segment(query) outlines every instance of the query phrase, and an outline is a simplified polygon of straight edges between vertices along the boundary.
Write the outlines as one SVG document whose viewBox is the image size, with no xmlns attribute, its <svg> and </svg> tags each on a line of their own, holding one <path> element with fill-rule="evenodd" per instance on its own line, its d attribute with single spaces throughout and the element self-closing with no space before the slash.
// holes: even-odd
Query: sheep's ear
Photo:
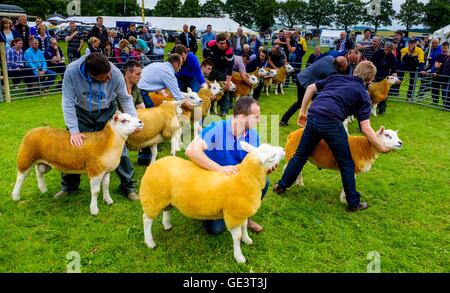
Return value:
<svg viewBox="0 0 450 293">
<path fill-rule="evenodd" d="M 379 134 L 383 134 L 383 133 L 385 129 L 384 125 L 383 127 L 382 125 L 379 130 Z"/>
<path fill-rule="evenodd" d="M 248 143 L 244 141 L 241 141 L 240 144 L 243 150 L 247 151 L 245 152 L 250 152 L 256 148 L 254 147 Z"/>
<path fill-rule="evenodd" d="M 395 131 L 398 135 L 399 130 L 395 130 Z"/>
<path fill-rule="evenodd" d="M 116 122 L 120 119 L 119 118 L 120 111 L 118 111 L 114 114 L 113 118 L 114 122 Z"/>
<path fill-rule="evenodd" d="M 190 87 L 187 88 L 187 93 L 190 94 L 192 93 L 192 91 Z"/>
</svg>

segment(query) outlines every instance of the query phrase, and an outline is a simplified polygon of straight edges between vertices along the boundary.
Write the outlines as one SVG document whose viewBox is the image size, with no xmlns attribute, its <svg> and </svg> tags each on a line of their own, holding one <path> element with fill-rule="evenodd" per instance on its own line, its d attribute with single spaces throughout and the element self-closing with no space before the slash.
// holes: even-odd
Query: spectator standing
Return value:
<svg viewBox="0 0 450 293">
<path fill-rule="evenodd" d="M 201 42 L 202 40 L 202 52 L 205 48 L 207 43 L 212 40 L 215 40 L 215 35 L 212 31 L 212 27 L 209 23 L 209 25 L 207 25 L 205 32 L 202 37 Z"/>
<path fill-rule="evenodd" d="M 363 37 L 361 41 L 357 43 L 356 47 L 364 56 L 364 51 L 371 46 L 372 46 L 371 30 L 368 28 L 366 28 L 363 33 L 364 36 Z"/>
<path fill-rule="evenodd" d="M 99 53 L 103 54 L 103 51 L 101 47 L 101 40 L 95 37 L 91 37 L 89 40 L 88 48 L 86 48 L 85 53 L 86 56 L 93 53 Z"/>
<path fill-rule="evenodd" d="M 95 37 L 100 40 L 100 48 L 102 49 L 105 47 L 104 46 L 108 40 L 108 33 L 106 28 L 103 24 L 103 18 L 100 16 L 99 15 L 96 19 L 96 24 L 91 30 L 88 35 L 88 38 Z"/>
<path fill-rule="evenodd" d="M 10 46 L 13 41 L 17 38 L 21 37 L 19 33 L 14 29 L 12 27 L 12 21 L 8 18 L 5 17 L 1 19 L 0 24 L 0 42 L 4 42 L 5 44 L 6 50 L 7 50 L 12 46 Z"/>
<path fill-rule="evenodd" d="M 189 26 L 186 24 L 184 24 L 183 27 L 183 32 L 180 34 L 179 39 L 180 43 L 190 50 L 196 46 L 196 40 L 190 32 L 189 30 Z"/>
<path fill-rule="evenodd" d="M 252 54 L 256 54 L 261 46 L 262 46 L 262 43 L 258 38 L 256 34 L 252 34 L 250 40 L 249 44 L 250 48 L 250 57 Z"/>
<path fill-rule="evenodd" d="M 30 46 L 30 39 L 34 39 L 34 35 L 33 37 L 30 33 L 30 29 L 27 23 L 27 16 L 25 15 L 23 15 L 19 17 L 19 22 L 15 27 L 16 30 L 19 34 L 23 41 L 23 47 L 24 53 Z"/>
<path fill-rule="evenodd" d="M 155 61 L 163 61 L 164 59 L 164 48 L 166 47 L 166 43 L 164 37 L 162 36 L 161 31 L 160 29 L 156 29 L 156 31 L 153 37 L 153 51 L 152 60 Z"/>
<path fill-rule="evenodd" d="M 82 49 L 84 45 L 84 41 L 82 37 L 82 35 L 78 30 L 75 22 L 71 21 L 69 24 L 70 28 L 70 30 L 69 34 L 65 37 L 65 41 L 68 43 L 67 54 L 70 63 L 77 59 L 81 58 L 81 49 Z"/>
<path fill-rule="evenodd" d="M 366 60 L 371 61 L 372 61 L 372 57 L 377 51 L 382 50 L 381 43 L 381 39 L 379 36 L 375 36 L 372 40 L 372 44 L 364 50 L 363 49 L 362 54 Z"/>
<path fill-rule="evenodd" d="M 440 55 L 436 58 L 434 65 L 431 70 L 431 73 L 433 77 L 432 84 L 432 93 L 433 105 L 437 105 L 439 101 L 439 96 L 442 89 L 442 98 L 443 102 L 447 85 L 450 81 L 450 76 L 444 76 L 442 72 L 443 72 L 443 66 L 449 54 L 449 42 L 443 42 L 441 47 L 442 51 Z"/>
<path fill-rule="evenodd" d="M 278 69 L 279 67 L 283 66 L 288 63 L 287 60 L 285 52 L 282 49 L 280 45 L 276 44 L 271 49 L 269 53 L 269 66 L 274 69 Z"/>
<path fill-rule="evenodd" d="M 191 25 L 189 30 L 190 30 L 189 34 L 190 40 L 190 47 L 189 49 L 195 56 L 198 50 L 197 37 L 196 26 L 192 25 Z"/>
<path fill-rule="evenodd" d="M 125 35 L 125 39 L 129 40 L 130 37 L 133 37 L 137 39 L 138 38 L 138 34 L 136 28 L 136 24 L 132 23 L 129 26 L 127 31 Z"/>
<path fill-rule="evenodd" d="M 44 25 L 43 21 L 41 17 L 36 17 L 35 22 L 35 26 L 30 28 L 30 35 L 35 37 L 39 35 L 39 34 L 38 30 L 39 26 Z M 46 32 L 47 36 L 49 36 L 48 32 Z"/>
<path fill-rule="evenodd" d="M 354 45 L 351 39 L 348 37 L 346 32 L 344 31 L 343 30 L 340 34 L 340 39 L 337 41 L 336 46 L 336 50 L 343 54 L 344 56 L 346 52 L 354 47 Z"/>
<path fill-rule="evenodd" d="M 141 33 L 139 36 L 140 39 L 144 40 L 147 45 L 149 49 L 150 50 L 146 53 L 145 53 L 151 60 L 151 56 L 153 53 L 153 36 L 150 32 L 147 26 L 143 26 L 141 32 Z"/>
<path fill-rule="evenodd" d="M 418 72 L 423 71 L 424 67 L 424 53 L 422 49 L 416 46 L 415 40 L 411 38 L 408 42 L 408 47 L 401 49 L 401 70 L 410 72 L 409 86 L 408 87 L 407 98 L 411 99 L 413 92 L 415 83 L 418 75 Z"/>
<path fill-rule="evenodd" d="M 238 56 L 242 54 L 243 46 L 248 43 L 247 37 L 244 35 L 243 34 L 243 29 L 240 27 L 238 27 L 236 35 L 233 35 L 231 38 L 231 43 L 234 55 L 238 55 Z"/>
</svg>

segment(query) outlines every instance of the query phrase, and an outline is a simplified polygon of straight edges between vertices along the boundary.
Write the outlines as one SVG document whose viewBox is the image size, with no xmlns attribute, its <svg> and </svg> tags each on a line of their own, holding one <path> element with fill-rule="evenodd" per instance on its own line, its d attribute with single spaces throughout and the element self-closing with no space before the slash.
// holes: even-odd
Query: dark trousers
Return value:
<svg viewBox="0 0 450 293">
<path fill-rule="evenodd" d="M 259 100 L 261 92 L 262 92 L 263 86 L 264 84 L 263 79 L 259 79 L 259 82 L 256 88 L 254 89 L 253 94 L 253 99 L 258 100 Z"/>
<path fill-rule="evenodd" d="M 227 115 L 226 114 L 228 113 L 228 109 L 232 107 L 232 101 L 231 103 L 229 91 L 225 91 L 223 97 L 218 102 L 221 108 L 221 114 Z M 226 77 L 227 77 L 225 69 L 218 69 L 213 67 L 213 68 L 208 78 L 211 81 L 215 81 L 213 80 L 220 81 L 226 81 Z"/>
<path fill-rule="evenodd" d="M 187 88 L 190 88 L 192 91 L 197 92 L 200 90 L 200 86 L 201 86 L 197 80 L 194 76 L 189 77 L 185 76 L 179 76 L 178 78 L 177 76 L 178 85 L 181 91 L 186 92 L 187 92 Z"/>
<path fill-rule="evenodd" d="M 76 106 L 76 113 L 78 120 L 78 125 L 80 132 L 92 132 L 101 131 L 114 114 L 117 109 L 116 105 L 112 103 L 109 108 L 101 110 L 100 113 L 96 111 L 89 112 Z M 136 181 L 133 181 L 134 171 L 128 156 L 128 152 L 125 146 L 124 146 L 119 165 L 116 172 L 120 179 L 121 183 L 119 187 L 122 192 L 126 195 L 131 192 L 137 192 L 135 187 Z M 80 183 L 80 174 L 66 174 L 62 173 L 62 179 L 61 183 L 63 191 L 70 192 L 77 190 Z"/>
<path fill-rule="evenodd" d="M 8 75 L 11 80 L 13 85 L 18 85 L 23 80 L 27 85 L 27 87 L 31 87 L 32 82 L 33 83 L 37 83 L 38 79 L 35 77 L 31 68 L 23 68 L 19 70 L 8 70 Z"/>
<path fill-rule="evenodd" d="M 282 117 L 281 120 L 283 122 L 288 123 L 289 119 L 296 113 L 296 111 L 300 109 L 306 89 L 300 83 L 296 77 L 297 95 L 297 101 L 292 104 L 291 106 Z"/>
<path fill-rule="evenodd" d="M 146 108 L 152 108 L 154 107 L 153 100 L 152 102 L 150 95 L 149 97 L 150 92 L 144 90 L 140 90 L 141 94 L 142 97 Z M 146 148 L 141 149 L 138 154 L 138 159 L 145 160 L 151 160 L 152 153 L 150 147 L 146 147 Z"/>
<path fill-rule="evenodd" d="M 336 122 L 321 121 L 318 118 L 309 116 L 299 145 L 293 157 L 289 162 L 281 179 L 278 183 L 280 187 L 289 188 L 295 181 L 300 173 L 308 158 L 322 138 L 330 148 L 339 166 L 343 185 L 346 195 L 347 202 L 350 208 L 359 206 L 360 200 L 360 194 L 356 191 L 355 176 L 354 172 L 355 168 L 348 142 L 348 137 L 342 123 Z"/>
<path fill-rule="evenodd" d="M 437 75 L 432 80 L 431 86 L 432 88 L 432 97 L 434 105 L 439 103 L 439 97 L 442 92 L 442 99 L 444 102 L 444 96 L 447 85 L 450 81 L 448 77 Z"/>
<path fill-rule="evenodd" d="M 225 224 L 224 220 L 204 220 L 203 223 L 205 229 L 208 234 L 215 235 L 221 234 L 225 229 Z M 267 192 L 270 184 L 270 182 L 268 178 L 266 178 L 266 183 L 262 191 L 262 194 L 261 199 L 263 199 Z"/>
</svg>

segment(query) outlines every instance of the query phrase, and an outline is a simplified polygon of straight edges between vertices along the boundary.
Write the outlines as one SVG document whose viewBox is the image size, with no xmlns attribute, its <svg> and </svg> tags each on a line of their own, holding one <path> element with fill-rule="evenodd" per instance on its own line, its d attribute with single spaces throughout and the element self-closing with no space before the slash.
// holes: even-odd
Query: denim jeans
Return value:
<svg viewBox="0 0 450 293">
<path fill-rule="evenodd" d="M 220 219 L 222 220 L 204 220 L 203 223 L 205 229 L 208 234 L 214 235 L 218 235 L 222 233 L 225 229 L 225 224 L 224 220 Z M 267 192 L 270 184 L 270 182 L 268 178 L 266 178 L 266 183 L 262 191 L 262 195 L 261 199 L 263 199 Z"/>
<path fill-rule="evenodd" d="M 198 92 L 200 88 L 200 84 L 198 82 L 195 77 L 188 77 L 180 76 L 182 77 L 177 77 L 178 85 L 181 90 L 181 91 L 186 92 L 188 87 L 191 88 L 192 91 L 197 92 Z"/>
<path fill-rule="evenodd" d="M 348 142 L 348 136 L 341 122 L 321 121 L 318 118 L 309 116 L 308 120 L 298 147 L 292 159 L 290 160 L 282 177 L 278 184 L 281 188 L 288 188 L 294 183 L 300 173 L 308 158 L 322 138 L 330 148 L 339 166 L 343 185 L 346 195 L 347 202 L 350 208 L 359 206 L 360 200 L 360 194 L 356 191 L 355 176 L 354 172 L 355 168 Z"/>
<path fill-rule="evenodd" d="M 144 90 L 140 90 L 142 99 L 143 99 L 144 103 L 146 108 L 153 108 L 154 106 L 154 104 L 149 95 L 149 92 Z M 138 159 L 147 160 L 151 160 L 151 157 L 152 155 L 150 147 L 146 147 L 146 148 L 140 150 L 138 154 Z"/>
<path fill-rule="evenodd" d="M 293 103 L 283 116 L 282 115 L 281 121 L 287 123 L 288 123 L 289 119 L 296 113 L 296 111 L 300 109 L 302 104 L 303 98 L 306 91 L 306 88 L 302 86 L 298 80 L 298 78 L 295 78 L 296 85 L 297 89 L 297 101 Z"/>
</svg>

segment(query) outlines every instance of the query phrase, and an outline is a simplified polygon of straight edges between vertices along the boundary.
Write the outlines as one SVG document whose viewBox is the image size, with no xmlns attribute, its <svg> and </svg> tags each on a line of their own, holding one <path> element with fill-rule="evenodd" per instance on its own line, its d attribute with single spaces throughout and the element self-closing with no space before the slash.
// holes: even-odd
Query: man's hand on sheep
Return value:
<svg viewBox="0 0 450 293">
<path fill-rule="evenodd" d="M 83 145 L 83 139 L 87 137 L 83 134 L 78 132 L 79 133 L 75 133 L 71 134 L 70 138 L 70 142 L 73 146 L 78 147 L 82 147 Z"/>
<path fill-rule="evenodd" d="M 277 163 L 276 165 L 267 171 L 267 173 L 268 175 L 275 171 L 277 169 L 278 165 Z"/>
<path fill-rule="evenodd" d="M 191 111 L 195 108 L 186 100 L 185 100 L 182 105 L 182 107 L 189 111 Z"/>
<path fill-rule="evenodd" d="M 230 166 L 221 166 L 221 168 L 217 171 L 222 172 L 230 176 L 231 175 L 236 174 L 238 172 L 238 168 L 237 167 L 233 165 L 228 165 Z"/>
</svg>

